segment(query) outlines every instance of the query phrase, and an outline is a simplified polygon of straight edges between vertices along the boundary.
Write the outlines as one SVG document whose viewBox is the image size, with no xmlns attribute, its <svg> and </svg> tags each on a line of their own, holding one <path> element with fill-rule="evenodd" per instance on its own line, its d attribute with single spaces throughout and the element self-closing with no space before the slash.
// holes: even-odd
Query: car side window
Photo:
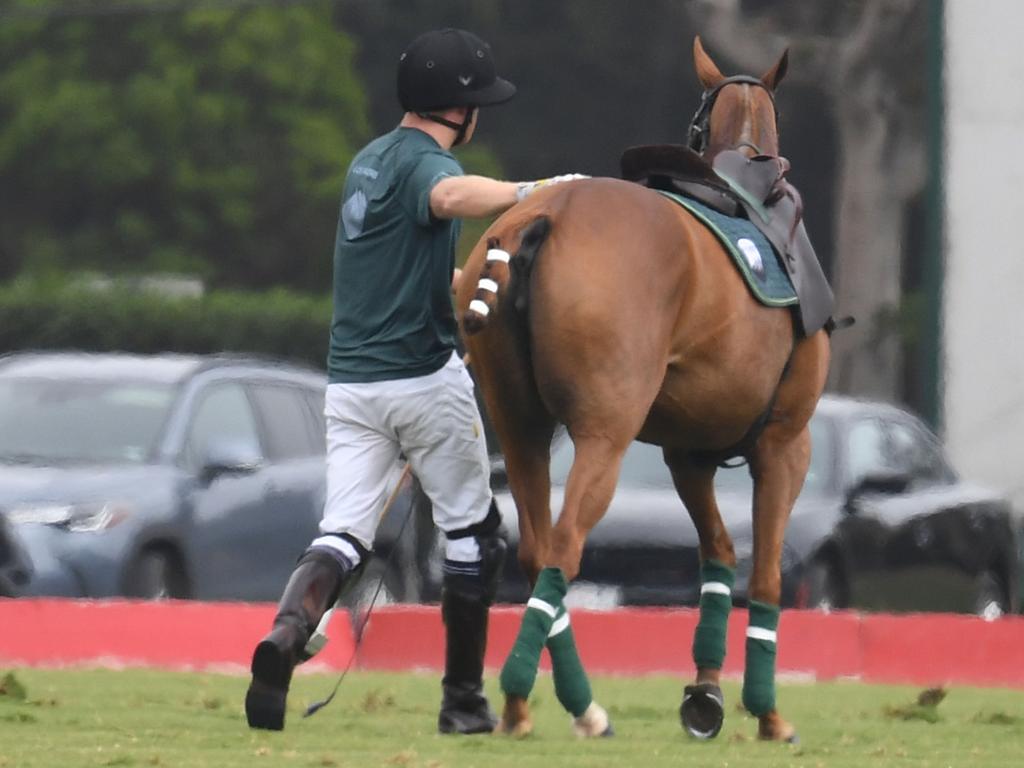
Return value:
<svg viewBox="0 0 1024 768">
<path fill-rule="evenodd" d="M 889 470 L 886 453 L 885 436 L 882 423 L 874 418 L 863 418 L 854 422 L 849 429 L 847 436 L 847 448 L 850 486 L 856 485 L 868 475 Z"/>
<path fill-rule="evenodd" d="M 943 458 L 937 442 L 921 429 L 911 424 L 902 422 L 890 422 L 889 427 L 889 438 L 888 447 L 891 465 L 896 470 L 907 473 L 916 483 L 925 485 L 946 482 L 950 479 L 950 471 Z"/>
<path fill-rule="evenodd" d="M 323 453 L 313 435 L 307 406 L 304 400 L 305 391 L 293 386 L 264 384 L 253 387 L 253 393 L 262 421 L 266 428 L 267 448 L 271 461 L 285 461 L 315 456 Z"/>
<path fill-rule="evenodd" d="M 256 419 L 242 385 L 232 383 L 216 384 L 200 395 L 200 399 L 190 426 L 185 453 L 187 465 L 194 470 L 200 468 L 212 449 L 219 445 L 230 445 L 233 450 L 255 458 L 263 456 Z"/>
</svg>

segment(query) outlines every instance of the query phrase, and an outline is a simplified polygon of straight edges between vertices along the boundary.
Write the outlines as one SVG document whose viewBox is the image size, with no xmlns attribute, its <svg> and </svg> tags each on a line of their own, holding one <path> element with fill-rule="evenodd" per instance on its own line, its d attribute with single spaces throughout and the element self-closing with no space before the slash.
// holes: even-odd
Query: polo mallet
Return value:
<svg viewBox="0 0 1024 768">
<path fill-rule="evenodd" d="M 349 658 L 328 698 L 309 704 L 302 717 L 309 717 L 327 705 L 332 701 L 349 670 L 357 654 L 366 626 L 384 583 L 385 576 L 398 548 L 396 545 L 389 554 L 382 573 L 364 615 L 356 628 L 353 649 Z M 326 629 L 334 610 L 333 606 L 324 615 L 305 649 L 311 656 L 324 647 L 327 641 Z M 378 522 L 382 521 L 393 505 L 403 485 L 411 474 L 411 464 L 407 462 L 395 486 L 381 511 Z M 416 506 L 412 504 L 396 536 L 396 542 L 400 540 Z"/>
</svg>

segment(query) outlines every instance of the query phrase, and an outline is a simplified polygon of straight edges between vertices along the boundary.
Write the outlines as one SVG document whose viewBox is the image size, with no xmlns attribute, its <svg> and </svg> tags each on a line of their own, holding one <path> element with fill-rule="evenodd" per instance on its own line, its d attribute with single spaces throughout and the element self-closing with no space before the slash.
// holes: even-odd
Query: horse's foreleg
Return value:
<svg viewBox="0 0 1024 768">
<path fill-rule="evenodd" d="M 724 699 L 720 686 L 720 674 L 725 656 L 728 619 L 732 604 L 732 591 L 735 575 L 735 556 L 731 539 L 722 520 L 714 495 L 713 480 L 716 469 L 714 465 L 694 464 L 688 457 L 665 450 L 665 459 L 671 470 L 675 486 L 695 525 L 700 541 L 701 573 L 700 618 L 695 632 L 692 652 L 697 671 L 695 683 L 685 688 L 680 714 L 684 729 L 696 738 L 708 739 L 717 735 L 724 719 Z"/>
<path fill-rule="evenodd" d="M 769 427 L 761 438 L 751 462 L 755 485 L 753 519 L 754 545 L 752 573 L 749 586 L 749 621 L 746 636 L 746 655 L 742 697 L 744 706 L 759 719 L 759 736 L 764 739 L 781 740 L 795 740 L 795 729 L 778 714 L 775 698 L 775 664 L 777 648 L 777 632 L 780 613 L 781 576 L 780 567 L 784 533 L 790 511 L 802 485 L 810 460 L 810 440 L 808 430 L 804 429 L 794 438 L 780 441 Z"/>
</svg>

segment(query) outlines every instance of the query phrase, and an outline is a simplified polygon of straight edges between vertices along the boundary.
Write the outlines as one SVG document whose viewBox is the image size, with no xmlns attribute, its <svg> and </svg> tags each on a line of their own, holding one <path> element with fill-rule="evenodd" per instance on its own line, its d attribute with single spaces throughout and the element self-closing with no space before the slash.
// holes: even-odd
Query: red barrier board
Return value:
<svg viewBox="0 0 1024 768">
<path fill-rule="evenodd" d="M 254 646 L 270 628 L 276 607 L 269 604 L 204 603 L 181 601 L 152 602 L 121 600 L 99 601 L 52 599 L 0 599 L 0 666 L 54 666 L 100 664 L 194 669 L 248 667 Z M 347 614 L 339 612 L 332 619 L 332 639 L 316 662 L 329 668 L 343 667 L 353 651 L 353 638 Z"/>
<path fill-rule="evenodd" d="M 0 599 L 0 666 L 114 665 L 246 671 L 254 646 L 272 624 L 274 605 L 221 603 Z M 945 683 L 1024 687 L 1024 617 L 1008 617 L 990 623 L 975 617 L 937 614 L 874 615 L 840 612 L 828 615 L 812 611 L 784 611 L 780 620 L 778 672 L 820 679 L 856 677 L 869 681 L 931 685 Z M 628 675 L 670 673 L 687 680 L 692 673 L 691 644 L 698 617 L 697 610 L 627 608 L 610 611 L 574 611 L 571 619 L 583 663 L 591 673 Z M 375 610 L 362 638 L 357 657 L 358 668 L 383 670 L 442 669 L 444 656 L 444 631 L 438 606 L 389 606 Z M 491 611 L 487 667 L 497 671 L 513 645 L 523 608 L 500 605 Z M 316 669 L 341 669 L 347 664 L 355 646 L 348 614 L 338 611 L 330 624 L 331 641 L 314 662 Z M 742 674 L 747 617 L 745 610 L 734 610 L 729 625 L 725 674 Z M 550 669 L 546 656 L 541 668 Z"/>
</svg>

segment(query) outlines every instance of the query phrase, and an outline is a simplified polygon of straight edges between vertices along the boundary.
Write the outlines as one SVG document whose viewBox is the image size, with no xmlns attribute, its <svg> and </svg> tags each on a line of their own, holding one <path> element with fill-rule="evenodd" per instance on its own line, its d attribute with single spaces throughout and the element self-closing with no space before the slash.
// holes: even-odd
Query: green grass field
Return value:
<svg viewBox="0 0 1024 768">
<path fill-rule="evenodd" d="M 285 733 L 252 732 L 246 727 L 242 705 L 247 677 L 146 671 L 0 669 L 0 768 L 71 768 L 99 766 L 334 767 L 394 766 L 405 768 L 600 766 L 720 766 L 729 768 L 783 766 L 1024 766 L 1024 692 L 993 689 L 952 688 L 935 710 L 914 705 L 919 689 L 846 683 L 784 684 L 779 689 L 780 710 L 797 724 L 802 740 L 797 746 L 756 742 L 754 721 L 734 707 L 739 697 L 738 684 L 727 685 L 727 720 L 717 740 L 700 744 L 683 735 L 676 714 L 683 682 L 666 677 L 594 679 L 595 694 L 611 713 L 618 734 L 611 739 L 580 742 L 569 733 L 568 718 L 555 700 L 549 675 L 539 678 L 534 698 L 535 734 L 521 741 L 499 736 L 441 737 L 434 730 L 439 690 L 438 675 L 354 673 L 344 682 L 335 702 L 310 719 L 301 719 L 302 707 L 329 692 L 334 676 L 300 675 L 294 683 Z M 496 682 L 488 679 L 488 692 L 496 699 Z"/>
</svg>

